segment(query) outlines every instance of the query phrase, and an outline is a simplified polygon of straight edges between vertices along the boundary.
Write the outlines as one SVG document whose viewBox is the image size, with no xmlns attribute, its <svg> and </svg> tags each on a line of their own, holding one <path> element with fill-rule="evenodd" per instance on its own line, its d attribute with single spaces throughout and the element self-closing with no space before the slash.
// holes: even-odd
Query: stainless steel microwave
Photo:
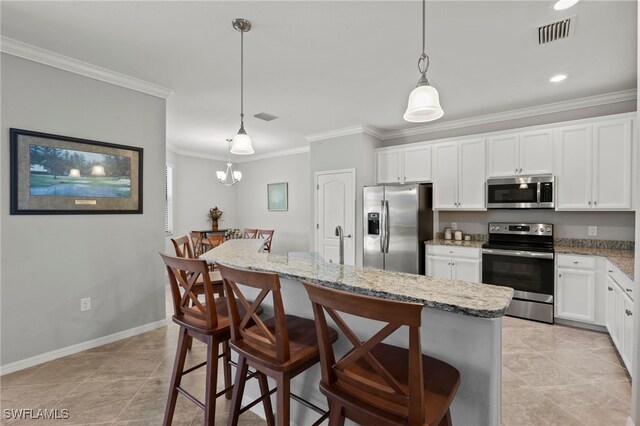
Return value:
<svg viewBox="0 0 640 426">
<path fill-rule="evenodd" d="M 491 178 L 487 180 L 487 209 L 550 209 L 554 208 L 554 175 L 536 175 L 534 176 L 520 176 L 504 178 Z"/>
</svg>

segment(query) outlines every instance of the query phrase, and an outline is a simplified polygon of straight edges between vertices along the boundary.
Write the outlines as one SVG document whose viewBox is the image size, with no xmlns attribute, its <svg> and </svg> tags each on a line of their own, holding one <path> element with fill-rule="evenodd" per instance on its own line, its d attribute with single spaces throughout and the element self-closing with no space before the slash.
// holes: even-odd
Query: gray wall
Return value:
<svg viewBox="0 0 640 426">
<path fill-rule="evenodd" d="M 227 187 L 219 183 L 216 176 L 216 170 L 226 170 L 226 162 L 180 155 L 175 155 L 173 175 L 174 203 L 174 236 L 181 236 L 192 230 L 211 229 L 211 224 L 208 219 L 209 208 L 217 207 L 224 212 L 219 225 L 220 229 L 238 227 L 237 212 L 237 202 L 236 185 Z M 244 170 L 241 166 L 233 170 Z"/>
<path fill-rule="evenodd" d="M 452 212 L 446 211 L 439 212 L 439 231 L 443 231 L 445 227 L 450 227 L 452 222 L 457 222 L 459 229 L 466 233 L 477 234 L 487 234 L 487 222 L 514 222 L 537 223 L 549 223 L 554 224 L 554 236 L 558 238 L 574 238 L 634 241 L 635 236 L 634 217 L 634 212 L 570 212 L 538 210 L 493 210 L 484 212 Z M 598 236 L 588 236 L 588 226 L 598 226 Z"/>
<path fill-rule="evenodd" d="M 157 253 L 163 249 L 165 137 L 165 100 L 11 56 L 2 53 L 1 82 L 2 135 L 1 168 L 1 187 L 2 209 L 0 217 L 1 238 L 1 365 L 6 364 L 61 348 L 164 319 L 164 280 L 161 260 Z M 9 216 L 9 127 L 144 147 L 144 214 Z M 80 313 L 80 298 L 92 297 L 92 310 Z"/>
<path fill-rule="evenodd" d="M 242 164 L 243 177 L 241 182 L 237 185 L 238 215 L 237 221 L 242 227 L 252 228 L 275 229 L 272 251 L 282 253 L 294 251 L 308 251 L 310 243 L 310 237 L 308 223 L 311 216 L 311 193 L 309 189 L 309 183 L 312 178 L 309 173 L 310 154 L 307 152 L 299 154 L 253 161 Z M 267 183 L 288 182 L 288 211 L 269 211 L 267 205 Z"/>
<path fill-rule="evenodd" d="M 356 228 L 354 237 L 356 242 L 356 265 L 362 265 L 362 186 L 375 185 L 375 176 L 374 149 L 380 147 L 379 140 L 363 133 L 358 133 L 314 142 L 310 143 L 310 170 L 311 180 L 310 184 L 311 194 L 315 192 L 314 185 L 314 173 L 322 171 L 356 168 Z M 315 226 L 313 220 L 315 209 L 315 197 L 311 198 L 311 211 L 309 223 L 310 235 L 310 250 L 315 252 L 314 241 Z"/>
</svg>

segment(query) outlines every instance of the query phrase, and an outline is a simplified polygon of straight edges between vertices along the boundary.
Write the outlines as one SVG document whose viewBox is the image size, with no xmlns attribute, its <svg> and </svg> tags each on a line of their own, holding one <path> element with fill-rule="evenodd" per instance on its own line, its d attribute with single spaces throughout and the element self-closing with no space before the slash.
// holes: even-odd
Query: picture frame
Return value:
<svg viewBox="0 0 640 426">
<path fill-rule="evenodd" d="M 10 132 L 10 215 L 100 214 L 143 214 L 143 152 L 142 148 L 12 128 Z"/>
<path fill-rule="evenodd" d="M 282 182 L 280 183 L 275 183 L 267 184 L 268 204 L 268 211 L 288 211 L 288 182 Z"/>
</svg>

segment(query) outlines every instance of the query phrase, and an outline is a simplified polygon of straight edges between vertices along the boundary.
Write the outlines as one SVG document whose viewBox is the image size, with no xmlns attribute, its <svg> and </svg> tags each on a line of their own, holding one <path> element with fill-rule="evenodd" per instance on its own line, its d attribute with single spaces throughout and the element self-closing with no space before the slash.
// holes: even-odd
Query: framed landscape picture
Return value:
<svg viewBox="0 0 640 426">
<path fill-rule="evenodd" d="M 29 214 L 109 214 L 142 213 L 142 180 L 143 148 L 94 141 L 11 128 L 10 133 L 10 215 Z"/>
<path fill-rule="evenodd" d="M 280 183 L 267 184 L 268 200 L 268 211 L 288 211 L 288 182 L 284 182 Z"/>
</svg>

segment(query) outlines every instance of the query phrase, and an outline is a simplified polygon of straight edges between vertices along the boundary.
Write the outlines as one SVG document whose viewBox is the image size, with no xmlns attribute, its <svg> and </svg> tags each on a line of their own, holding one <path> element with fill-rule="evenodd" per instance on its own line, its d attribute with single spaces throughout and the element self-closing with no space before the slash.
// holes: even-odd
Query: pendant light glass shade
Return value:
<svg viewBox="0 0 640 426">
<path fill-rule="evenodd" d="M 427 122 L 435 120 L 443 116 L 444 112 L 440 104 L 438 91 L 430 85 L 426 76 L 430 63 L 430 59 L 425 50 L 425 18 L 426 14 L 425 9 L 425 0 L 422 3 L 423 14 L 422 19 L 422 53 L 418 60 L 418 69 L 421 75 L 416 88 L 412 90 L 409 96 L 407 108 L 403 117 L 407 122 Z"/>
<path fill-rule="evenodd" d="M 230 152 L 233 154 L 242 155 L 247 155 L 254 154 L 254 150 L 252 146 L 251 139 L 245 132 L 243 126 L 232 140 L 232 144 Z"/>
<path fill-rule="evenodd" d="M 444 112 L 440 105 L 438 92 L 433 86 L 426 85 L 416 87 L 410 94 L 407 108 L 403 118 L 409 122 L 426 122 L 438 119 L 443 116 Z"/>
</svg>

